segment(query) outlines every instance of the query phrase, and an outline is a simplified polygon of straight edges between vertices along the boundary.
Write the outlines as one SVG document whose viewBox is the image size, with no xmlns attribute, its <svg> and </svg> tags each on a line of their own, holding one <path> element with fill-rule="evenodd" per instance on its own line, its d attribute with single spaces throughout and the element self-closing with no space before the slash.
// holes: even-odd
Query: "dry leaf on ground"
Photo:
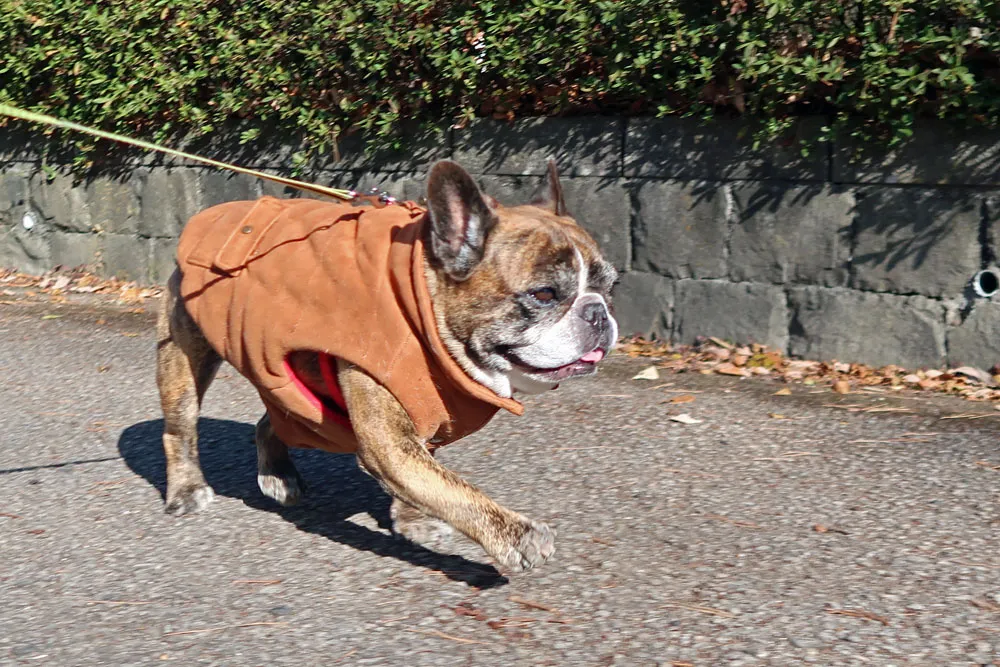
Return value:
<svg viewBox="0 0 1000 667">
<path fill-rule="evenodd" d="M 738 367 L 732 363 L 727 362 L 721 364 L 715 368 L 715 372 L 719 374 L 742 377 L 746 377 L 750 375 L 749 371 L 743 368 Z"/>
<path fill-rule="evenodd" d="M 681 423 L 687 425 L 691 425 L 703 423 L 703 420 L 696 419 L 692 417 L 686 413 L 680 414 L 669 417 L 670 420 L 676 422 Z"/>
<path fill-rule="evenodd" d="M 634 380 L 655 380 L 659 379 L 659 372 L 655 366 L 649 366 L 631 378 Z"/>
<path fill-rule="evenodd" d="M 668 372 L 730 375 L 741 377 L 765 373 L 787 383 L 798 382 L 806 386 L 825 386 L 833 388 L 836 382 L 847 382 L 850 391 L 882 392 L 903 390 L 933 392 L 956 395 L 970 401 L 992 401 L 1000 410 L 1000 364 L 988 372 L 972 367 L 961 367 L 953 369 L 930 369 L 911 371 L 892 364 L 878 368 L 856 363 L 788 359 L 779 351 L 757 344 L 738 347 L 718 339 L 705 339 L 694 345 L 670 345 L 660 342 L 647 342 L 637 336 L 623 340 L 618 349 L 632 357 L 643 356 L 657 358 L 657 367 Z M 748 356 L 744 366 L 738 366 L 734 361 L 744 362 L 739 357 Z M 775 395 L 788 395 L 792 392 L 780 390 Z"/>
</svg>

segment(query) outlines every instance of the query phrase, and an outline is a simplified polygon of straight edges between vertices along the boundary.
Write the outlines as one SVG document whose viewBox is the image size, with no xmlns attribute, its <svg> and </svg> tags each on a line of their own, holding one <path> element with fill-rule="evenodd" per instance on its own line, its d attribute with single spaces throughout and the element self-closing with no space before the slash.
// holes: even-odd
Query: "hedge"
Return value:
<svg viewBox="0 0 1000 667">
<path fill-rule="evenodd" d="M 78 121 L 155 140 L 216 132 L 238 121 L 248 141 L 266 128 L 278 127 L 305 140 L 311 151 L 329 151 L 341 135 L 357 130 L 389 142 L 409 120 L 462 123 L 475 116 L 514 117 L 533 115 L 625 114 L 636 115 L 742 113 L 767 119 L 764 138 L 778 134 L 800 114 L 828 114 L 834 129 L 845 127 L 892 142 L 908 136 L 918 116 L 939 116 L 961 125 L 1000 126 L 1000 3 L 989 0 L 720 0 L 527 0 L 521 1 L 333 0 L 0 0 L 0 100 Z"/>
</svg>

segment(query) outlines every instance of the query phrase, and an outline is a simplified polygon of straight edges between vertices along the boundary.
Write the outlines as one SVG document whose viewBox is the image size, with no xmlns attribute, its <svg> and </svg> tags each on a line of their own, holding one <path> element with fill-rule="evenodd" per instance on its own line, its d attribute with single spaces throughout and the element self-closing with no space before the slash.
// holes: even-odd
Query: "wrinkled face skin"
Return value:
<svg viewBox="0 0 1000 667">
<path fill-rule="evenodd" d="M 593 240 L 570 219 L 558 217 L 531 205 L 498 210 L 500 221 L 489 240 L 483 262 L 468 280 L 454 286 L 445 318 L 456 337 L 464 341 L 471 359 L 491 376 L 506 376 L 511 389 L 532 393 L 551 388 L 567 378 L 595 373 L 597 364 L 612 348 L 618 336 L 618 325 L 609 311 L 610 290 L 616 278 L 616 270 L 602 258 Z"/>
<path fill-rule="evenodd" d="M 617 277 L 614 267 L 603 259 L 595 241 L 566 214 L 558 191 L 559 202 L 507 207 L 485 198 L 489 211 L 479 211 L 478 218 L 494 216 L 473 269 L 458 281 L 442 269 L 435 280 L 435 307 L 443 338 L 453 355 L 471 376 L 504 397 L 515 391 L 534 393 L 553 388 L 564 379 L 596 373 L 596 364 L 608 354 L 617 339 L 618 326 L 610 311 L 610 290 Z"/>
</svg>

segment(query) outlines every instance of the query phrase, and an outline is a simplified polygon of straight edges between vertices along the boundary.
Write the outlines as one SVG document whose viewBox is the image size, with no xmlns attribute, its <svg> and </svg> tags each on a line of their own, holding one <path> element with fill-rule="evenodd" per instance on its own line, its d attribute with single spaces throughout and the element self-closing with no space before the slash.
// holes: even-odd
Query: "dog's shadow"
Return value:
<svg viewBox="0 0 1000 667">
<path fill-rule="evenodd" d="M 348 517 L 364 512 L 370 514 L 382 529 L 388 530 L 391 524 L 389 515 L 390 499 L 373 479 L 359 469 L 353 456 L 305 450 L 292 450 L 292 458 L 309 487 L 301 505 L 285 508 L 261 493 L 256 483 L 256 450 L 253 443 L 253 425 L 226 420 L 201 418 L 198 425 L 200 458 L 206 480 L 216 493 L 239 499 L 252 508 L 276 513 L 301 530 L 320 535 L 339 543 L 382 556 L 392 557 L 442 573 L 452 579 L 476 588 L 490 588 L 506 584 L 508 580 L 492 566 L 474 562 L 458 555 L 445 555 L 349 521 Z M 118 442 L 119 451 L 127 465 L 165 495 L 165 461 L 161 443 L 163 420 L 150 420 L 126 428 Z"/>
</svg>

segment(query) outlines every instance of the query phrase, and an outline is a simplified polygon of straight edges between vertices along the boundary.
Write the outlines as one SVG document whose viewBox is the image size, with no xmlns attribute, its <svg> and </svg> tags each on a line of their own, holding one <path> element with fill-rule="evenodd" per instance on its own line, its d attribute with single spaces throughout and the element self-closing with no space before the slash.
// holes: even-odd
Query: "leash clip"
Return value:
<svg viewBox="0 0 1000 667">
<path fill-rule="evenodd" d="M 377 187 L 371 187 L 365 195 L 353 190 L 348 191 L 352 203 L 367 203 L 377 208 L 381 208 L 398 203 L 398 199 Z"/>
</svg>

